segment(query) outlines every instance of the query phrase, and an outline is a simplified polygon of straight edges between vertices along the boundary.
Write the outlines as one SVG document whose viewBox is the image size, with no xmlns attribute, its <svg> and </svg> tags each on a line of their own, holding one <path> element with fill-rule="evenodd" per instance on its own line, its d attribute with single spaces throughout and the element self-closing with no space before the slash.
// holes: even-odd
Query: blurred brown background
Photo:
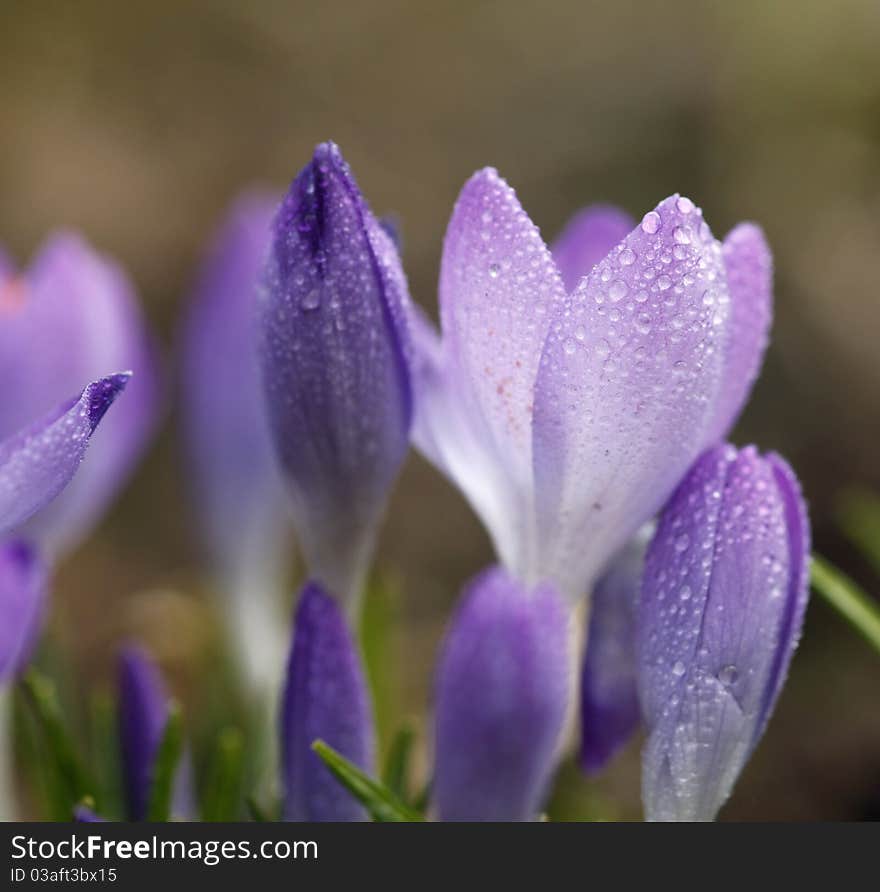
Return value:
<svg viewBox="0 0 880 892">
<path fill-rule="evenodd" d="M 880 487 L 877 341 L 880 328 L 880 5 L 875 0 L 622 3 L 363 0 L 349 3 L 215 0 L 51 3 L 4 0 L 0 4 L 0 238 L 24 260 L 53 226 L 74 226 L 128 267 L 172 358 L 176 322 L 206 238 L 237 191 L 255 182 L 283 186 L 305 162 L 317 140 L 339 141 L 375 211 L 399 214 L 413 296 L 433 311 L 442 234 L 457 191 L 473 169 L 492 163 L 516 187 L 525 206 L 550 239 L 577 206 L 599 200 L 619 203 L 638 216 L 674 190 L 697 200 L 718 235 L 746 217 L 765 226 L 777 263 L 775 335 L 764 372 L 735 438 L 785 452 L 800 474 L 812 505 L 816 544 L 876 592 L 877 582 L 835 530 L 835 496 L 850 484 Z M 152 643 L 181 688 L 198 698 L 210 606 L 198 587 L 173 408 L 164 431 L 138 477 L 98 533 L 58 574 L 55 632 L 66 655 L 93 677 L 106 672 L 117 636 L 134 632 Z M 814 600 L 803 645 L 775 720 L 724 814 L 729 818 L 855 818 L 880 809 L 880 660 L 822 604 Z M 407 712 L 425 709 L 434 650 L 459 585 L 492 558 L 487 539 L 461 499 L 432 469 L 413 456 L 396 491 L 383 537 L 382 563 L 398 572 L 404 588 L 397 615 L 400 698 Z M 639 816 L 635 746 L 597 787 L 620 802 L 616 815 Z M 557 814 L 578 814 L 596 790 L 570 771 L 563 776 Z"/>
</svg>

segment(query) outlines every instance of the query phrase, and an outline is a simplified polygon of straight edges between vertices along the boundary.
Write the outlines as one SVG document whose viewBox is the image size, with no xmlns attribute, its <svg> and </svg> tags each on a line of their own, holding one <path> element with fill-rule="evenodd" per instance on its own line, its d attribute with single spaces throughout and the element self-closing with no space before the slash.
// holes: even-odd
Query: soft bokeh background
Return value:
<svg viewBox="0 0 880 892">
<path fill-rule="evenodd" d="M 598 200 L 617 202 L 638 216 L 674 190 L 694 197 L 719 235 L 745 217 L 764 225 L 776 256 L 776 323 L 766 368 L 735 438 L 785 452 L 799 472 L 812 506 L 817 545 L 875 592 L 878 584 L 837 531 L 834 515 L 837 494 L 854 484 L 880 489 L 880 365 L 877 361 L 880 308 L 880 7 L 876 0 L 623 3 L 360 0 L 348 3 L 216 0 L 82 0 L 69 4 L 5 0 L 0 5 L 0 238 L 24 260 L 54 226 L 74 226 L 127 266 L 167 347 L 171 379 L 176 323 L 205 240 L 238 190 L 256 182 L 284 187 L 322 138 L 340 142 L 375 210 L 400 215 L 413 296 L 433 311 L 442 234 L 457 191 L 473 169 L 492 163 L 517 189 L 532 217 L 551 238 L 576 206 Z M 93 684 L 106 675 L 119 636 L 136 635 L 150 644 L 192 711 L 213 695 L 216 619 L 195 563 L 173 404 L 165 429 L 134 483 L 96 536 L 58 572 L 53 638 L 57 659 L 76 668 Z M 880 661 L 824 604 L 813 601 L 804 642 L 775 720 L 723 816 L 740 819 L 839 819 L 876 815 L 880 806 Z M 382 541 L 381 564 L 398 575 L 402 594 L 393 602 L 395 671 L 387 673 L 396 715 L 425 713 L 436 644 L 460 583 L 491 560 L 487 538 L 459 496 L 429 467 L 413 456 L 395 493 Z M 632 746 L 596 786 L 565 770 L 555 814 L 638 816 L 637 747 Z"/>
</svg>

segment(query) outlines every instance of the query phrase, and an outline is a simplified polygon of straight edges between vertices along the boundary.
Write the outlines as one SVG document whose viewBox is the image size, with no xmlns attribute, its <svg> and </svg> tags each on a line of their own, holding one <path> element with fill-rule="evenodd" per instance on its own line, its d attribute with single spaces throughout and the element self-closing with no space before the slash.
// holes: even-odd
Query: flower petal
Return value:
<svg viewBox="0 0 880 892">
<path fill-rule="evenodd" d="M 446 821 L 526 821 L 536 819 L 549 786 L 570 693 L 568 651 L 568 608 L 552 586 L 544 585 L 530 591 L 499 568 L 492 568 L 475 579 L 466 590 L 446 639 L 438 669 L 436 695 L 436 760 L 433 794 L 439 818 Z"/>
<path fill-rule="evenodd" d="M 13 310 L 5 315 L 0 330 L 0 381 L 18 398 L 0 400 L 0 439 L 48 412 L 70 394 L 111 369 L 130 369 L 135 373 L 125 398 L 93 438 L 90 453 L 70 487 L 29 529 L 27 534 L 51 552 L 68 551 L 84 538 L 101 517 L 131 473 L 155 426 L 158 406 L 157 377 L 152 346 L 133 290 L 121 269 L 95 252 L 85 241 L 72 234 L 61 234 L 49 239 L 28 270 L 13 284 L 18 296 Z"/>
<path fill-rule="evenodd" d="M 146 819 L 155 761 L 168 719 L 168 696 L 157 666 L 142 648 L 130 646 L 121 651 L 119 658 L 119 729 L 122 769 L 128 817 L 134 822 Z"/>
<path fill-rule="evenodd" d="M 643 754 L 643 799 L 648 820 L 712 820 L 727 797 L 763 731 L 777 697 L 800 632 L 807 596 L 808 523 L 802 500 L 791 470 L 777 457 L 761 458 L 752 446 L 739 452 L 725 445 L 710 451 L 694 466 L 665 509 L 647 556 L 637 623 L 640 699 L 649 736 Z"/>
<path fill-rule="evenodd" d="M 635 641 L 635 615 L 646 549 L 652 533 L 650 525 L 641 531 L 612 562 L 594 588 L 591 599 L 586 651 L 581 682 L 581 740 L 580 761 L 584 771 L 590 774 L 599 774 L 615 754 L 631 737 L 639 725 L 640 716 L 636 678 Z"/>
<path fill-rule="evenodd" d="M 0 545 L 0 640 L 0 684 L 4 684 L 23 669 L 28 661 L 41 627 L 48 587 L 48 571 L 32 546 L 22 541 L 14 540 Z"/>
<path fill-rule="evenodd" d="M 631 216 L 616 207 L 605 205 L 592 205 L 574 214 L 552 246 L 552 253 L 568 293 L 574 290 L 582 279 L 620 242 L 629 234 L 635 224 Z"/>
<path fill-rule="evenodd" d="M 303 591 L 297 611 L 281 715 L 281 752 L 284 793 L 284 818 L 289 821 L 358 821 L 366 819 L 365 811 L 337 781 L 311 748 L 316 740 L 321 739 L 364 770 L 370 771 L 374 752 L 373 730 L 369 698 L 359 656 L 345 619 L 335 601 L 317 583 L 308 583 Z"/>
<path fill-rule="evenodd" d="M 702 449 L 720 385 L 729 304 L 720 248 L 689 199 L 673 196 L 663 202 L 583 280 L 556 313 L 542 356 L 535 397 L 534 457 L 539 555 L 533 578 L 553 579 L 572 597 L 582 596 L 609 559 L 657 511 Z"/>
<path fill-rule="evenodd" d="M 126 372 L 103 378 L 87 386 L 79 398 L 68 401 L 37 423 L 0 442 L 0 536 L 7 534 L 51 502 L 65 488 L 79 468 L 92 435 L 107 410 L 127 384 L 131 374 Z"/>
<path fill-rule="evenodd" d="M 182 338 L 184 430 L 201 539 L 220 591 L 225 594 L 234 637 L 249 678 L 263 690 L 279 673 L 287 643 L 280 614 L 280 596 L 289 559 L 289 508 L 270 436 L 255 341 L 257 284 L 268 252 L 271 224 L 278 203 L 273 197 L 252 192 L 238 199 L 211 245 L 200 272 Z"/>
<path fill-rule="evenodd" d="M 717 402 L 716 416 L 707 440 L 707 445 L 713 445 L 724 439 L 735 423 L 749 395 L 760 370 L 767 345 L 772 318 L 772 256 L 762 230 L 756 224 L 744 223 L 734 228 L 723 241 L 723 255 L 731 302 L 731 314 L 728 341 L 726 345 L 722 386 Z"/>
<path fill-rule="evenodd" d="M 408 299 L 405 279 L 394 244 L 369 211 L 337 146 L 324 143 L 293 184 L 276 218 L 274 240 L 266 271 L 260 318 L 262 372 L 274 441 L 292 494 L 297 531 L 311 574 L 337 595 L 353 601 L 361 585 L 387 495 L 408 447 L 412 408 L 409 375 L 409 347 L 405 316 Z"/>
</svg>

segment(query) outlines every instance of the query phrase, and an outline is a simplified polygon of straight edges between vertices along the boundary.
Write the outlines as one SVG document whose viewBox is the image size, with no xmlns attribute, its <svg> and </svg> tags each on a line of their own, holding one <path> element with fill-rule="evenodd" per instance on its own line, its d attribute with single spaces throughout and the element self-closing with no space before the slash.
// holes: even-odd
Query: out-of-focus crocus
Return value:
<svg viewBox="0 0 880 892">
<path fill-rule="evenodd" d="M 646 549 L 653 529 L 647 524 L 613 561 L 594 588 L 590 605 L 586 650 L 581 679 L 580 703 L 581 733 L 580 764 L 588 774 L 598 774 L 638 727 L 640 716 L 636 679 L 635 642 L 635 618 Z"/>
<path fill-rule="evenodd" d="M 502 562 L 522 580 L 552 579 L 570 596 L 584 595 L 608 561 L 663 504 L 694 460 L 730 423 L 756 373 L 766 333 L 758 296 L 747 284 L 759 277 L 768 258 L 759 231 L 748 226 L 721 246 L 690 199 L 675 195 L 662 202 L 627 234 L 625 216 L 602 208 L 578 219 L 556 245 L 556 260 L 507 184 L 491 169 L 478 172 L 464 187 L 447 230 L 440 279 L 441 344 L 422 317 L 415 317 L 416 445 L 458 484 L 489 529 Z M 748 306 L 731 311 L 730 291 L 739 285 Z"/>
<path fill-rule="evenodd" d="M 39 632 L 48 586 L 48 576 L 46 568 L 33 547 L 20 540 L 13 540 L 0 545 L 0 641 L 0 686 L 5 686 L 27 663 Z"/>
<path fill-rule="evenodd" d="M 488 569 L 467 587 L 446 639 L 438 669 L 436 688 L 436 731 L 433 797 L 439 819 L 450 821 L 527 821 L 537 819 L 550 782 L 570 694 L 568 645 L 569 633 L 569 607 L 553 586 L 544 584 L 530 590 L 500 568 Z"/>
<path fill-rule="evenodd" d="M 119 268 L 95 252 L 75 235 L 63 234 L 49 239 L 28 269 L 16 276 L 10 268 L 0 270 L 0 381 L 4 382 L 0 399 L 0 441 L 49 412 L 73 392 L 111 370 L 130 369 L 135 373 L 125 398 L 94 437 L 89 452 L 70 487 L 27 529 L 27 535 L 52 554 L 68 550 L 89 533 L 130 473 L 155 423 L 157 397 L 156 375 L 144 323 L 130 284 Z"/>
<path fill-rule="evenodd" d="M 310 747 L 320 738 L 355 764 L 369 771 L 373 762 L 374 741 L 370 702 L 359 656 L 347 623 L 336 600 L 315 583 L 308 583 L 303 590 L 297 611 L 280 720 L 282 775 L 284 794 L 283 814 L 287 821 L 357 821 L 367 819 L 364 810 L 338 782 Z"/>
<path fill-rule="evenodd" d="M 411 406 L 406 309 L 409 294 L 398 254 L 390 237 L 370 212 L 338 147 L 328 142 L 317 147 L 313 159 L 294 181 L 275 220 L 273 240 L 265 275 L 260 319 L 262 370 L 273 437 L 292 498 L 295 524 L 310 576 L 350 606 L 354 605 L 371 555 L 381 513 L 408 446 Z"/>
<path fill-rule="evenodd" d="M 169 698 L 157 666 L 143 649 L 135 646 L 128 646 L 120 652 L 118 670 L 119 712 L 119 735 L 121 751 L 121 761 L 127 818 L 133 821 L 142 821 L 147 817 L 156 759 L 169 716 Z M 192 813 L 193 805 L 188 765 L 185 759 L 178 770 L 174 786 L 173 815 L 186 817 Z"/>
<path fill-rule="evenodd" d="M 799 637 L 808 596 L 809 523 L 798 484 L 788 465 L 776 455 L 761 457 L 752 446 L 738 452 L 731 446 L 719 446 L 706 453 L 683 481 L 661 515 L 657 532 L 648 550 L 637 618 L 638 687 L 648 736 L 643 755 L 643 801 L 647 820 L 684 821 L 713 820 L 765 729 L 781 688 Z"/>
<path fill-rule="evenodd" d="M 183 419 L 201 539 L 218 588 L 225 597 L 229 628 L 248 676 L 258 690 L 273 689 L 282 672 L 287 623 L 281 619 L 281 596 L 289 553 L 289 510 L 270 437 L 256 350 L 256 289 L 269 247 L 270 226 L 278 203 L 272 196 L 250 193 L 237 200 L 212 244 L 201 269 L 183 336 Z"/>
</svg>

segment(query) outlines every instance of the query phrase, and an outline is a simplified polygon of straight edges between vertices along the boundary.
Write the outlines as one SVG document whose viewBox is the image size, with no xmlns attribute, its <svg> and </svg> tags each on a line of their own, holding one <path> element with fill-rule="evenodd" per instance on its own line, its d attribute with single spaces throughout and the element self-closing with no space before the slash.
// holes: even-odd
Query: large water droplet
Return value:
<svg viewBox="0 0 880 892">
<path fill-rule="evenodd" d="M 301 308 L 306 311 L 311 311 L 316 309 L 320 306 L 321 298 L 319 289 L 312 289 L 302 296 L 300 303 Z"/>
<path fill-rule="evenodd" d="M 655 211 L 651 211 L 644 215 L 641 225 L 643 230 L 643 231 L 649 234 L 654 234 L 659 230 L 662 221 L 660 215 Z"/>
<path fill-rule="evenodd" d="M 739 670 L 735 665 L 731 664 L 722 667 L 717 676 L 719 680 L 723 685 L 728 686 L 735 684 L 739 677 Z"/>
<path fill-rule="evenodd" d="M 672 667 L 672 673 L 677 677 L 683 676 L 686 670 L 684 663 L 680 661 L 676 661 Z"/>
</svg>

